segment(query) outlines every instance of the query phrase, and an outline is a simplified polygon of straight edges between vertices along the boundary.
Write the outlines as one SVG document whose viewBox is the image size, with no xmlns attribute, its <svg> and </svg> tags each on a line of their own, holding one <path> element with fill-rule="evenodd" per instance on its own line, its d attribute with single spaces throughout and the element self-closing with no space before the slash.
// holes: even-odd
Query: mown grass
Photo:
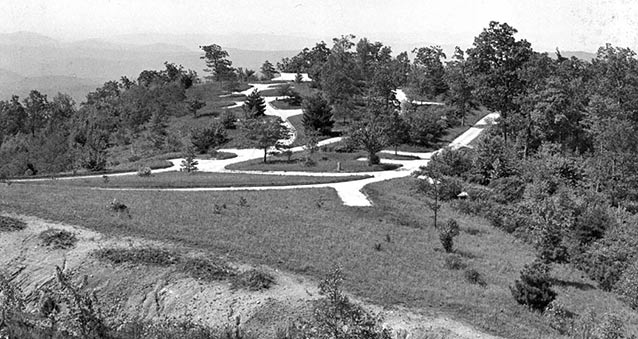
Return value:
<svg viewBox="0 0 638 339">
<path fill-rule="evenodd" d="M 312 157 L 315 163 L 311 166 L 305 165 L 306 152 L 298 152 L 293 154 L 289 162 L 286 157 L 270 157 L 267 163 L 263 163 L 262 159 L 256 159 L 238 163 L 227 166 L 228 169 L 239 170 L 280 171 L 296 171 L 319 172 L 337 172 L 337 164 L 340 163 L 342 172 L 368 172 L 390 170 L 400 167 L 399 165 L 386 163 L 382 163 L 378 165 L 368 166 L 367 161 L 357 160 L 366 156 L 366 152 L 341 153 L 333 151 L 333 147 L 328 147 L 326 151 L 318 151 Z M 380 152 L 379 156 L 384 156 Z"/>
<path fill-rule="evenodd" d="M 445 204 L 439 213 L 440 220 L 456 219 L 462 230 L 477 230 L 462 233 L 454 239 L 456 254 L 447 254 L 441 248 L 437 233 L 431 224 L 432 214 L 419 196 L 411 191 L 416 179 L 406 178 L 369 185 L 364 191 L 376 202 L 373 208 L 344 207 L 332 189 L 301 189 L 282 191 L 240 192 L 122 192 L 19 185 L 0 187 L 0 208 L 9 212 L 31 215 L 84 226 L 106 234 L 138 236 L 172 242 L 209 252 L 213 255 L 227 254 L 229 260 L 284 269 L 320 279 L 337 262 L 347 274 L 345 289 L 360 298 L 385 306 L 405 306 L 416 312 L 444 314 L 507 338 L 558 338 L 543 316 L 517 304 L 512 297 L 509 290 L 523 266 L 535 258 L 532 248 L 508 234 L 490 226 L 484 219 L 460 214 Z M 608 293 L 592 288 L 581 288 L 591 284 L 580 272 L 560 267 L 553 270 L 553 276 L 565 283 L 555 287 L 560 302 L 566 305 L 570 311 L 581 314 L 588 308 L 620 314 L 630 329 L 638 328 L 637 314 Z M 132 219 L 121 218 L 109 212 L 105 205 L 115 198 L 131 208 Z M 467 268 L 477 270 L 485 283 L 484 287 L 467 281 L 464 273 Z M 460 256 L 465 269 L 455 270 L 446 268 L 446 260 L 451 255 Z M 218 213 L 211 213 L 215 204 L 226 204 L 227 208 Z M 238 203 L 243 198 L 246 204 Z"/>
<path fill-rule="evenodd" d="M 291 105 L 288 101 L 282 100 L 273 100 L 275 101 L 271 101 L 270 104 L 277 109 L 284 110 L 300 109 L 302 107 L 299 105 Z"/>
<path fill-rule="evenodd" d="M 58 187 L 67 186 L 111 188 L 144 188 L 153 189 L 176 188 L 189 188 L 200 187 L 204 188 L 229 187 L 270 186 L 295 185 L 341 182 L 368 178 L 369 176 L 322 177 L 304 176 L 263 175 L 255 174 L 217 173 L 196 172 L 189 174 L 181 172 L 167 172 L 155 174 L 149 177 L 140 177 L 136 175 L 114 176 L 104 180 L 104 178 L 90 178 L 44 181 L 22 182 L 18 184 L 33 185 L 50 185 Z"/>
</svg>

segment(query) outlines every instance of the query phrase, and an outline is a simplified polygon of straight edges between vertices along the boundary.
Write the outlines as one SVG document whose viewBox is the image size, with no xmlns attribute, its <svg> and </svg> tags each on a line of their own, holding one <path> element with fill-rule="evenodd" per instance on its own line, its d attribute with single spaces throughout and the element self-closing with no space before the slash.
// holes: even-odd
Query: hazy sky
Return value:
<svg viewBox="0 0 638 339">
<path fill-rule="evenodd" d="M 444 44 L 469 45 L 474 37 L 492 20 L 506 22 L 519 30 L 519 36 L 530 41 L 535 49 L 552 50 L 556 47 L 566 50 L 581 50 L 594 51 L 606 42 L 638 50 L 638 1 L 626 0 L 609 1 L 599 0 L 526 0 L 522 1 L 486 0 L 441 0 L 435 1 L 413 0 L 408 1 L 384 0 L 193 0 L 0 0 L 0 32 L 31 31 L 67 40 L 101 37 L 130 33 L 273 33 L 325 39 L 330 37 L 351 33 L 361 36 L 379 36 L 404 35 L 406 42 L 428 41 Z"/>
</svg>

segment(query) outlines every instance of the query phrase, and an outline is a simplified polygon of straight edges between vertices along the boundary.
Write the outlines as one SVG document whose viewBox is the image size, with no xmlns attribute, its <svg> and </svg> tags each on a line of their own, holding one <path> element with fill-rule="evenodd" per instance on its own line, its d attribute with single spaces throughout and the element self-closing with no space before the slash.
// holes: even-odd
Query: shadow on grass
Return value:
<svg viewBox="0 0 638 339">
<path fill-rule="evenodd" d="M 551 284 L 563 287 L 572 287 L 583 291 L 587 291 L 592 290 L 597 288 L 593 285 L 588 283 L 579 282 L 575 281 L 567 281 L 560 279 L 556 278 L 552 278 L 551 280 Z"/>
</svg>

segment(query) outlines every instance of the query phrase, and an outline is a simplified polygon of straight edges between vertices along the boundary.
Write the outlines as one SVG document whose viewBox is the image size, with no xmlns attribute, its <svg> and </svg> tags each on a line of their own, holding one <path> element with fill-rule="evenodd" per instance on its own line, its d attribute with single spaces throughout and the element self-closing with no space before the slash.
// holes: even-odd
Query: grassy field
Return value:
<svg viewBox="0 0 638 339">
<path fill-rule="evenodd" d="M 93 178 L 24 182 L 20 183 L 26 185 L 46 185 L 60 187 L 66 186 L 112 188 L 181 188 L 204 187 L 208 188 L 221 187 L 273 186 L 328 183 L 348 181 L 367 178 L 367 176 L 327 177 L 291 176 L 224 173 L 213 173 L 197 172 L 190 174 L 179 172 L 167 172 L 153 175 L 149 177 L 140 177 L 136 175 L 119 176 L 111 177 L 106 181 L 102 178 Z"/>
<path fill-rule="evenodd" d="M 389 170 L 395 169 L 399 166 L 392 164 L 384 164 L 383 161 L 380 165 L 368 166 L 367 161 L 356 160 L 366 156 L 366 152 L 342 153 L 331 151 L 320 151 L 312 155 L 315 162 L 315 166 L 306 166 L 305 163 L 306 152 L 298 152 L 293 154 L 290 161 L 284 157 L 270 157 L 267 163 L 263 163 L 262 159 L 256 159 L 238 163 L 227 166 L 228 169 L 241 170 L 280 171 L 296 171 L 319 172 L 337 172 L 337 162 L 341 163 L 341 172 L 367 172 Z M 329 146 L 328 149 L 333 149 L 334 146 Z M 380 157 L 386 155 L 379 153 Z"/>
<path fill-rule="evenodd" d="M 463 270 L 451 270 L 444 267 L 447 256 L 431 223 L 431 212 L 411 190 L 415 179 L 407 178 L 372 184 L 365 191 L 376 202 L 373 208 L 344 207 L 332 189 L 299 189 L 287 191 L 235 192 L 170 192 L 98 191 L 80 188 L 20 185 L 0 186 L 0 210 L 30 215 L 80 225 L 110 235 L 131 235 L 172 242 L 227 256 L 231 260 L 289 270 L 319 279 L 337 262 L 347 274 L 346 289 L 358 297 L 387 307 L 404 306 L 425 314 L 444 314 L 467 322 L 495 334 L 510 338 L 561 338 L 549 326 L 543 316 L 517 304 L 510 295 L 509 288 L 518 277 L 522 266 L 535 258 L 532 249 L 509 235 L 488 225 L 484 219 L 460 215 L 445 204 L 440 212 L 440 220 L 454 218 L 460 223 L 461 233 L 455 240 L 456 254 L 468 268 L 476 269 L 488 285 L 484 287 L 466 282 Z M 612 311 L 621 315 L 634 331 L 638 325 L 636 314 L 608 293 L 599 290 L 578 271 L 560 267 L 552 272 L 561 284 L 555 288 L 560 300 L 570 311 L 581 314 L 590 307 L 600 312 Z M 105 206 L 115 198 L 129 206 L 132 219 L 118 217 Z M 210 207 L 216 204 L 228 206 L 215 214 Z"/>
</svg>

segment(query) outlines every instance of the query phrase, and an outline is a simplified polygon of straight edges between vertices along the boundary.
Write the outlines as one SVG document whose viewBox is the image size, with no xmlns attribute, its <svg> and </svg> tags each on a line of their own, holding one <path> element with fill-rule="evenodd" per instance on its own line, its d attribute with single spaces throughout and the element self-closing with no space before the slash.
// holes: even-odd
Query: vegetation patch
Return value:
<svg viewBox="0 0 638 339">
<path fill-rule="evenodd" d="M 275 279 L 272 275 L 260 270 L 252 269 L 241 273 L 235 276 L 232 280 L 232 288 L 236 289 L 243 288 L 252 291 L 258 291 L 269 288 L 275 283 Z"/>
<path fill-rule="evenodd" d="M 22 230 L 26 228 L 26 223 L 18 219 L 11 217 L 4 216 L 0 216 L 0 231 L 2 232 L 6 232 L 17 231 Z"/>
<path fill-rule="evenodd" d="M 94 251 L 93 255 L 100 260 L 106 261 L 115 264 L 123 264 L 125 263 L 135 265 L 152 265 L 166 267 L 178 263 L 179 261 L 177 254 L 171 251 L 149 247 L 144 247 L 142 248 L 105 248 Z"/>
<path fill-rule="evenodd" d="M 74 247 L 78 240 L 74 233 L 65 230 L 52 228 L 44 231 L 40 233 L 39 238 L 42 245 L 48 247 L 55 249 L 68 249 Z"/>
</svg>

